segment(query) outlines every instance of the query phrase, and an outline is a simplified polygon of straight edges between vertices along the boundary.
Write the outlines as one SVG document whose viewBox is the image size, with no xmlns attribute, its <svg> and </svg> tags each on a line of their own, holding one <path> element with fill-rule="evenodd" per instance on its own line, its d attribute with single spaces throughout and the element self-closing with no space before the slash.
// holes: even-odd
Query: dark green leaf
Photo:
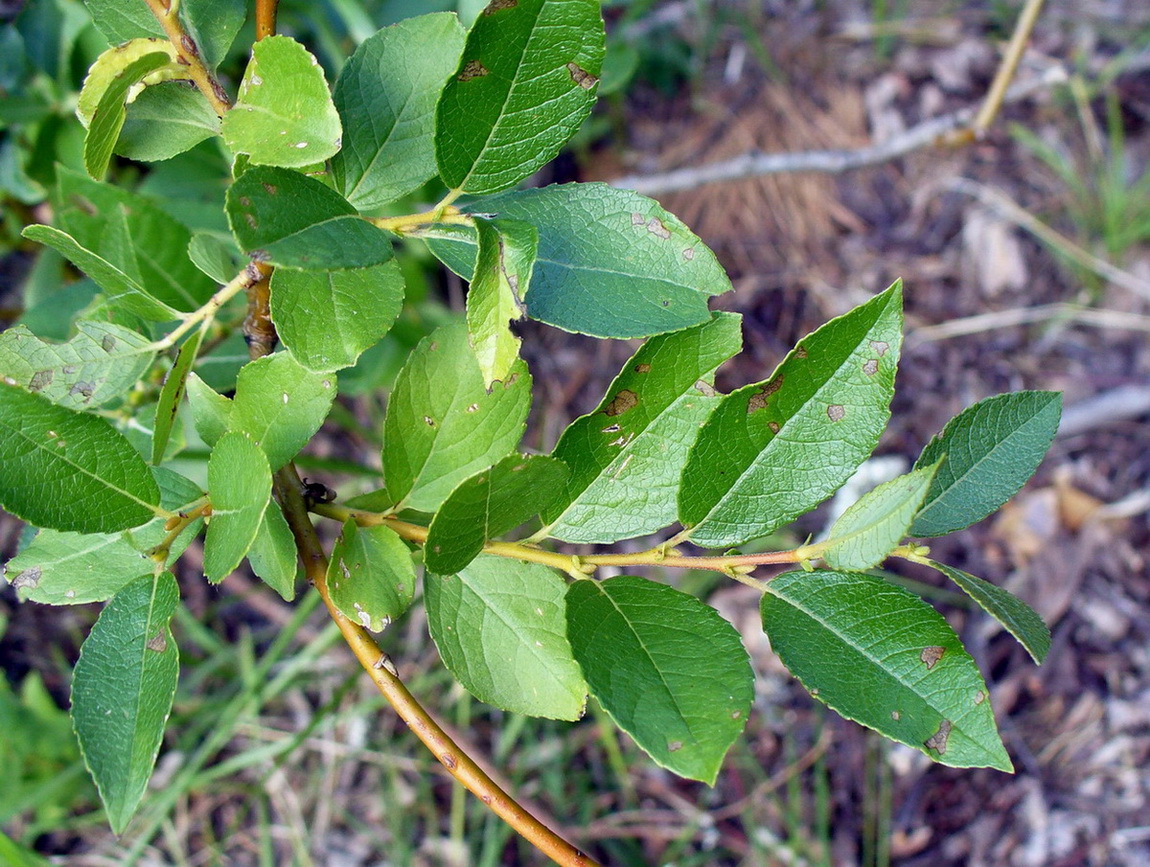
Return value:
<svg viewBox="0 0 1150 867">
<path fill-rule="evenodd" d="M 712 252 L 679 220 L 650 199 L 633 192 L 595 183 L 557 185 L 521 191 L 482 200 L 467 208 L 476 214 L 497 213 L 501 219 L 522 221 L 535 225 L 539 236 L 538 254 L 529 291 L 522 298 L 530 317 L 567 330 L 603 337 L 640 337 L 677 330 L 708 321 L 707 298 L 731 290 L 730 280 Z M 474 271 L 476 244 L 474 232 L 435 228 L 427 231 L 431 251 L 468 281 Z"/>
<path fill-rule="evenodd" d="M 512 187 L 554 158 L 592 111 L 605 50 L 604 29 L 597 0 L 503 0 L 490 4 L 476 20 L 468 35 L 459 66 L 440 97 L 436 113 L 436 156 L 442 180 L 450 187 L 479 195 Z"/>
<path fill-rule="evenodd" d="M 680 775 L 713 784 L 726 751 L 743 730 L 753 697 L 753 671 L 737 631 L 709 606 L 678 590 L 637 577 L 623 576 L 602 581 L 580 580 L 569 586 L 567 597 L 568 638 L 591 692 L 609 714 L 656 762 Z"/>
<path fill-rule="evenodd" d="M 771 580 L 762 601 L 763 624 L 775 653 L 812 694 L 844 716 L 921 751 L 934 760 L 955 767 L 992 767 L 1009 772 L 1013 768 L 999 737 L 986 687 L 976 665 L 948 624 L 934 609 L 909 592 L 870 575 L 847 572 L 788 572 Z"/>
<path fill-rule="evenodd" d="M 22 325 L 15 325 L 0 334 L 0 378 L 16 383 L 47 398 L 53 402 L 74 409 L 92 409 L 105 405 L 129 392 L 152 363 L 156 353 L 153 343 L 141 334 L 114 324 L 81 320 L 76 323 L 76 334 L 65 343 L 50 343 L 39 338 Z"/>
<path fill-rule="evenodd" d="M 945 459 L 911 528 L 911 535 L 938 536 L 969 526 L 993 512 L 1018 491 L 1036 470 L 1057 432 L 1061 413 L 1061 395 L 1055 392 L 1028 391 L 994 396 L 969 407 L 951 420 L 940 434 L 929 443 L 916 463 L 916 467 L 929 465 Z"/>
<path fill-rule="evenodd" d="M 521 360 L 506 381 L 495 386 L 490 393 L 485 390 L 477 361 L 468 344 L 466 328 L 461 323 L 442 327 L 421 341 L 411 353 L 390 397 L 384 428 L 383 473 L 395 512 L 407 508 L 433 512 L 459 483 L 508 454 L 521 439 L 530 402 L 530 376 Z"/>
<path fill-rule="evenodd" d="M 208 461 L 208 492 L 213 510 L 204 544 L 204 573 L 211 583 L 218 583 L 238 566 L 251 547 L 260 528 L 270 499 L 272 479 L 267 459 L 264 453 L 248 435 L 231 431 L 219 438 Z"/>
<path fill-rule="evenodd" d="M 703 427 L 688 458 L 679 490 L 679 518 L 696 544 L 711 547 L 734 545 L 768 534 L 810 510 L 844 483 L 874 448 L 887 421 L 901 342 L 901 283 L 805 337 L 767 380 L 741 388 L 724 398 Z"/>
<path fill-rule="evenodd" d="M 866 570 L 876 566 L 889 555 L 905 536 L 938 468 L 938 464 L 918 469 L 877 486 L 846 510 L 830 529 L 827 540 L 819 545 L 820 554 L 830 568 L 844 570 Z"/>
<path fill-rule="evenodd" d="M 275 270 L 271 286 L 271 312 L 280 338 L 296 360 L 306 368 L 316 371 L 332 371 L 354 365 L 361 354 L 379 341 L 393 325 L 401 310 L 404 296 L 404 279 L 397 262 L 393 260 L 378 266 L 340 271 L 309 271 Z"/>
<path fill-rule="evenodd" d="M 366 211 L 381 206 L 412 192 L 437 173 L 433 139 L 436 102 L 445 81 L 457 67 L 465 36 L 456 14 L 436 13 L 410 18 L 383 29 L 364 41 L 346 63 L 334 88 L 334 102 L 342 118 L 345 131 L 341 151 L 332 159 L 332 171 L 336 186 L 356 208 Z"/>
<path fill-rule="evenodd" d="M 1048 628 L 1041 618 L 1030 606 L 1004 589 L 963 571 L 939 562 L 930 561 L 931 566 L 946 575 L 1017 639 L 1037 663 L 1042 663 L 1051 647 L 1051 636 Z"/>
<path fill-rule="evenodd" d="M 332 553 L 327 574 L 327 582 L 333 603 L 349 619 L 374 632 L 380 632 L 406 611 L 413 599 L 416 577 L 410 551 L 396 533 L 387 526 L 357 527 L 353 520 L 348 520 Z"/>
<path fill-rule="evenodd" d="M 248 554 L 249 563 L 253 572 L 288 602 L 294 598 L 299 559 L 294 538 L 281 510 L 273 502 L 266 511 L 258 532 Z"/>
<path fill-rule="evenodd" d="M 476 219 L 478 243 L 476 268 L 467 297 L 467 317 L 470 343 L 476 354 L 487 387 L 507 376 L 517 358 L 520 341 L 510 330 L 509 321 L 521 318 L 525 309 L 521 298 L 528 290 L 537 253 L 538 237 L 535 227 L 528 223 L 507 220 L 491 221 Z"/>
<path fill-rule="evenodd" d="M 342 127 L 321 69 L 314 57 L 301 44 L 286 36 L 270 36 L 256 42 L 252 50 L 252 57 L 242 80 L 236 105 L 224 115 L 221 129 L 225 142 L 232 151 L 249 155 L 252 164 L 292 167 L 305 167 L 324 161 L 339 151 Z"/>
<path fill-rule="evenodd" d="M 686 330 L 652 338 L 630 359 L 610 387 L 596 411 L 575 421 L 563 434 L 553 453 L 571 467 L 571 476 L 562 497 L 543 513 L 549 535 L 569 541 L 607 543 L 654 532 L 675 522 L 677 513 L 676 495 L 684 461 L 699 429 L 719 399 L 711 386 L 717 366 L 740 350 L 740 316 L 717 312 L 709 323 Z"/>
<path fill-rule="evenodd" d="M 234 239 L 229 236 L 225 240 L 209 232 L 197 232 L 191 237 L 188 248 L 189 257 L 196 267 L 216 282 L 222 284 L 230 282 L 247 263 L 247 258 L 243 256 L 235 244 Z"/>
<path fill-rule="evenodd" d="M 228 0 L 181 0 L 179 10 L 190 34 L 194 39 L 201 57 L 209 69 L 213 69 L 223 60 L 245 21 L 247 4 Z"/>
<path fill-rule="evenodd" d="M 153 37 L 166 38 L 162 27 L 145 3 L 125 2 L 121 0 L 84 0 L 96 26 L 105 36 L 110 44 L 116 45 L 135 38 L 152 36 Z"/>
<path fill-rule="evenodd" d="M 169 572 L 156 577 L 146 576 L 123 588 L 104 609 L 83 646 L 73 676 L 71 700 L 73 721 L 86 764 L 96 783 L 114 834 L 122 834 L 143 796 L 157 756 L 178 681 L 179 655 L 169 624 L 179 599 L 176 581 Z"/>
<path fill-rule="evenodd" d="M 0 503 L 7 511 L 37 526 L 84 533 L 113 532 L 142 524 L 152 518 L 160 498 L 157 485 L 138 451 L 102 418 L 57 406 L 46 399 L 0 380 Z"/>
<path fill-rule="evenodd" d="M 263 166 L 252 166 L 230 187 L 227 194 L 228 221 L 242 250 L 277 265 L 295 268 L 326 269 L 357 268 L 380 264 L 392 257 L 392 249 L 387 235 L 358 216 L 354 208 L 337 193 L 319 181 L 290 170 Z"/>
<path fill-rule="evenodd" d="M 485 543 L 529 520 L 558 496 L 568 475 L 568 469 L 563 462 L 550 457 L 513 454 L 461 483 L 441 505 L 430 526 L 424 549 L 424 562 L 427 569 L 439 575 L 453 574 L 468 565 L 482 550 Z"/>
<path fill-rule="evenodd" d="M 147 87 L 127 108 L 126 118 L 115 148 L 116 153 L 134 160 L 147 161 L 162 161 L 185 152 L 206 139 L 219 134 L 221 121 L 201 92 L 187 82 L 171 81 Z"/>
<path fill-rule="evenodd" d="M 88 128 L 84 146 L 84 165 L 90 176 L 97 180 L 103 179 L 126 116 L 124 101 L 130 88 L 140 83 L 145 77 L 171 63 L 170 55 L 160 52 L 147 54 L 132 62 L 115 77 L 101 97 Z"/>
<path fill-rule="evenodd" d="M 455 576 L 425 575 L 425 593 L 429 628 L 445 665 L 468 691 L 484 702 L 512 712 L 555 719 L 574 720 L 583 715 L 587 687 L 572 654 L 566 633 L 566 584 L 555 572 L 541 565 L 482 555 Z"/>
<path fill-rule="evenodd" d="M 157 401 L 151 459 L 153 465 L 162 463 L 167 446 L 186 388 L 187 378 L 198 352 L 204 332 L 197 330 L 183 343 L 172 367 L 166 376 Z"/>
</svg>

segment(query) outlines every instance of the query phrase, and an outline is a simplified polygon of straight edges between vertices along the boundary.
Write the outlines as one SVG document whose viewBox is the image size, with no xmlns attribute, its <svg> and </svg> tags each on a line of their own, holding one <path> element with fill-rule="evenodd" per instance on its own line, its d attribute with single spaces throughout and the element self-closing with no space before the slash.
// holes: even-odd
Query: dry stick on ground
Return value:
<svg viewBox="0 0 1150 867">
<path fill-rule="evenodd" d="M 1063 320 L 1077 324 L 1107 329 L 1150 332 L 1150 316 L 1108 310 L 1096 309 L 1073 303 L 1055 303 L 1029 308 L 1019 308 L 969 316 L 951 320 L 939 324 L 916 327 L 907 330 L 906 343 L 908 347 L 1004 328 L 1057 320 Z"/>
</svg>

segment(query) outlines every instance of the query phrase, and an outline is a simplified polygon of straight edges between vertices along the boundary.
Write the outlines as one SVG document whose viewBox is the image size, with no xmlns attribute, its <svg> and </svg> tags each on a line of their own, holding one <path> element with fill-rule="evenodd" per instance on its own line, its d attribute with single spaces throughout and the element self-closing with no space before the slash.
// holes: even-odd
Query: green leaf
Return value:
<svg viewBox="0 0 1150 867">
<path fill-rule="evenodd" d="M 227 0 L 180 0 L 180 14 L 197 46 L 201 57 L 209 69 L 214 69 L 225 57 L 246 19 L 246 4 Z"/>
<path fill-rule="evenodd" d="M 479 195 L 510 188 L 552 160 L 592 111 L 605 50 L 604 29 L 597 0 L 501 0 L 488 5 L 470 29 L 457 71 L 443 90 L 436 111 L 436 156 L 442 181 L 450 187 Z"/>
<path fill-rule="evenodd" d="M 523 298 L 529 317 L 571 331 L 602 337 L 633 338 L 668 332 L 704 323 L 709 319 L 708 298 L 732 289 L 725 272 L 711 251 L 685 225 L 651 199 L 600 183 L 555 185 L 483 199 L 466 209 L 476 214 L 497 213 L 501 219 L 528 222 L 536 227 L 540 243 L 529 292 Z M 433 227 L 425 232 L 433 253 L 468 281 L 474 270 L 476 243 L 474 233 Z"/>
<path fill-rule="evenodd" d="M 197 268 L 217 283 L 225 284 L 235 277 L 248 261 L 240 252 L 233 239 L 229 236 L 224 240 L 209 232 L 197 232 L 189 240 L 188 255 Z"/>
<path fill-rule="evenodd" d="M 373 346 L 388 332 L 401 311 L 404 294 L 404 279 L 397 262 L 393 260 L 378 266 L 340 271 L 311 271 L 275 270 L 271 283 L 271 313 L 280 338 L 298 363 L 311 370 L 325 372 L 353 366 L 363 352 Z"/>
<path fill-rule="evenodd" d="M 208 492 L 213 510 L 204 542 L 204 573 L 210 582 L 219 583 L 238 566 L 251 547 L 262 523 L 271 495 L 272 476 L 265 454 L 251 438 L 243 433 L 233 431 L 223 435 L 216 444 L 208 461 Z"/>
<path fill-rule="evenodd" d="M 60 166 L 57 170 L 58 185 L 56 218 L 62 230 L 73 236 L 79 245 L 96 253 L 146 289 L 148 294 L 179 310 L 189 311 L 197 309 L 211 297 L 218 287 L 191 262 L 187 250 L 191 235 L 187 227 L 170 216 L 150 199 L 117 186 L 100 183 Z"/>
<path fill-rule="evenodd" d="M 194 426 L 198 435 L 210 447 L 214 446 L 218 441 L 230 428 L 233 402 L 228 398 L 216 392 L 194 373 L 188 375 L 186 388 Z"/>
<path fill-rule="evenodd" d="M 279 266 L 294 268 L 327 269 L 357 268 L 380 264 L 392 257 L 392 250 L 387 234 L 362 219 L 347 201 L 320 181 L 286 169 L 255 166 L 246 171 L 228 190 L 226 207 L 230 226 L 241 248 L 246 252 Z"/>
<path fill-rule="evenodd" d="M 186 82 L 172 81 L 149 86 L 128 105 L 126 118 L 115 147 L 116 153 L 131 159 L 142 161 L 162 161 L 187 151 L 201 142 L 220 133 L 220 119 L 200 91 Z"/>
<path fill-rule="evenodd" d="M 534 266 L 538 244 L 538 234 L 530 223 L 504 220 L 491 222 L 477 218 L 478 248 L 475 271 L 467 297 L 467 317 L 470 342 L 479 362 L 486 388 L 506 377 L 517 359 L 520 340 L 510 331 L 509 322 L 521 318 L 525 309 L 520 298 L 528 289 Z"/>
<path fill-rule="evenodd" d="M 339 152 L 342 129 L 339 116 L 333 103 L 322 70 L 315 58 L 299 43 L 287 36 L 270 36 L 255 42 L 251 60 L 241 82 L 237 101 L 222 120 L 222 133 L 226 144 L 232 151 L 248 154 L 252 164 L 292 167 L 306 167 L 325 160 Z"/>
<path fill-rule="evenodd" d="M 84 644 L 74 670 L 71 699 L 73 723 L 86 764 L 96 784 L 114 834 L 123 832 L 142 799 L 157 756 L 178 681 L 179 655 L 169 624 L 179 599 L 176 581 L 170 572 L 154 578 L 149 576 L 129 584 L 107 604 Z"/>
<path fill-rule="evenodd" d="M 0 504 L 9 512 L 36 526 L 87 533 L 112 532 L 143 524 L 154 516 L 160 493 L 142 457 L 131 444 L 102 418 L 70 410 L 0 380 Z"/>
<path fill-rule="evenodd" d="M 725 397 L 703 427 L 685 465 L 679 490 L 679 517 L 696 544 L 708 547 L 735 545 L 768 534 L 810 510 L 844 483 L 874 448 L 887 421 L 901 342 L 901 283 L 805 337 L 768 379 L 742 388 Z"/>
<path fill-rule="evenodd" d="M 266 454 L 272 471 L 278 470 L 294 457 L 319 429 L 327 415 L 337 392 L 335 375 L 314 373 L 302 367 L 288 353 L 279 353 L 252 361 L 240 371 L 230 418 L 230 430 L 247 433 Z"/>
<path fill-rule="evenodd" d="M 156 409 L 151 460 L 154 465 L 162 464 L 167 446 L 186 388 L 187 378 L 197 355 L 203 335 L 202 331 L 197 330 L 182 344 L 175 361 L 165 378 L 157 403 Z"/>
<path fill-rule="evenodd" d="M 345 131 L 341 151 L 332 159 L 332 172 L 336 186 L 356 208 L 364 211 L 380 207 L 414 191 L 437 174 L 433 140 L 436 103 L 445 81 L 455 71 L 464 42 L 464 31 L 454 13 L 435 13 L 410 18 L 380 30 L 361 44 L 345 65 L 334 88 L 334 102 L 342 118 Z"/>
<path fill-rule="evenodd" d="M 406 508 L 433 512 L 459 483 L 508 454 L 520 441 L 529 407 L 531 379 L 521 360 L 506 381 L 488 393 L 462 323 L 442 327 L 420 342 L 411 353 L 390 396 L 384 427 L 383 474 L 396 512 Z"/>
<path fill-rule="evenodd" d="M 1027 604 L 1006 590 L 959 569 L 934 561 L 929 561 L 930 565 L 952 580 L 956 584 L 1017 639 L 1037 663 L 1042 663 L 1051 647 L 1050 631 L 1039 615 Z"/>
<path fill-rule="evenodd" d="M 445 665 L 466 689 L 482 701 L 508 711 L 552 719 L 575 720 L 583 715 L 587 686 L 573 656 L 566 632 L 566 584 L 555 572 L 541 565 L 481 555 L 455 576 L 425 575 L 425 595 L 429 629 Z"/>
<path fill-rule="evenodd" d="M 120 309 L 150 321 L 167 321 L 178 317 L 178 311 L 169 305 L 154 298 L 140 283 L 100 256 L 80 245 L 71 235 L 49 226 L 36 224 L 25 228 L 21 234 L 30 240 L 43 244 L 54 249 L 83 271 L 104 291 L 107 305 Z"/>
<path fill-rule="evenodd" d="M 167 38 L 135 38 L 102 52 L 89 69 L 77 100 L 76 113 L 85 128 L 89 127 L 105 94 L 133 63 L 151 54 L 159 53 L 166 56 L 165 72 L 171 73 L 178 70 L 178 54 Z M 141 77 L 127 87 L 121 89 L 120 103 L 122 104 L 128 89 L 138 83 Z M 153 83 L 166 77 L 161 73 L 147 83 Z"/>
<path fill-rule="evenodd" d="M 96 26 L 112 44 L 119 44 L 138 37 L 152 36 L 162 38 L 166 38 L 162 27 L 145 3 L 126 3 L 121 0 L 84 0 Z"/>
<path fill-rule="evenodd" d="M 1057 392 L 1026 391 L 999 395 L 977 403 L 955 416 L 924 449 L 915 467 L 929 465 L 946 457 L 911 528 L 911 535 L 928 537 L 942 535 L 969 526 L 992 513 L 1017 492 L 1035 471 L 1052 442 L 1060 421 L 1062 396 Z"/>
<path fill-rule="evenodd" d="M 52 863 L 38 855 L 31 850 L 17 843 L 0 831 L 0 861 L 10 867 L 52 867 Z"/>
<path fill-rule="evenodd" d="M 753 696 L 753 670 L 737 631 L 713 609 L 685 593 L 640 577 L 623 576 L 602 581 L 580 580 L 570 585 L 567 595 L 567 634 L 592 694 L 622 730 L 626 731 L 657 763 L 680 775 L 713 785 L 725 753 L 744 728 Z"/>
<path fill-rule="evenodd" d="M 44 529 L 15 557 L 5 564 L 5 576 L 23 599 L 49 605 L 80 604 L 108 600 L 137 577 L 154 574 L 158 563 L 147 553 L 168 537 L 165 518 L 159 517 L 136 529 L 115 533 L 96 533 L 82 534 Z M 154 468 L 153 472 L 161 492 L 161 506 L 172 511 L 183 510 L 202 498 L 203 492 L 187 479 L 166 469 Z M 196 536 L 203 521 L 195 521 L 172 543 L 167 563 L 174 562 Z"/>
<path fill-rule="evenodd" d="M 0 378 L 16 383 L 62 406 L 74 409 L 95 409 L 123 396 L 132 389 L 151 364 L 157 352 L 151 340 L 132 330 L 109 323 L 81 320 L 76 323 L 76 334 L 65 343 L 52 343 L 39 338 L 22 325 L 15 325 L 0 334 Z"/>
<path fill-rule="evenodd" d="M 291 601 L 295 596 L 295 584 L 297 576 L 298 556 L 294 538 L 281 510 L 273 504 L 265 511 L 260 528 L 248 553 L 249 563 L 253 572 L 281 596 L 286 601 Z"/>
<path fill-rule="evenodd" d="M 103 180 L 126 116 L 125 101 L 129 90 L 151 74 L 171 64 L 171 59 L 167 53 L 155 52 L 144 55 L 124 68 L 109 85 L 101 97 L 88 129 L 84 144 L 84 165 L 90 176 L 97 180 Z"/>
<path fill-rule="evenodd" d="M 381 632 L 406 611 L 413 599 L 416 577 L 410 551 L 397 534 L 387 526 L 358 527 L 350 518 L 344 525 L 341 535 L 332 552 L 327 575 L 328 586 L 333 603 L 349 619 L 374 632 Z"/>
<path fill-rule="evenodd" d="M 882 562 L 906 535 L 911 523 L 925 496 L 938 469 L 938 464 L 918 469 L 879 485 L 848 508 L 830 529 L 827 540 L 817 546 L 823 559 L 833 569 L 866 571 Z"/>
<path fill-rule="evenodd" d="M 425 567 L 433 573 L 446 575 L 458 572 L 480 554 L 485 543 L 529 520 L 558 496 L 568 475 L 568 469 L 563 462 L 550 457 L 513 454 L 461 483 L 441 505 L 430 526 L 424 549 Z"/>
<path fill-rule="evenodd" d="M 683 465 L 700 428 L 720 399 L 711 387 L 717 367 L 741 349 L 740 316 L 716 312 L 710 322 L 694 328 L 650 339 L 627 363 L 608 390 L 596 411 L 575 421 L 561 436 L 553 454 L 570 465 L 571 475 L 561 498 L 543 514 L 548 534 L 566 541 L 608 543 L 654 532 L 676 521 L 678 487 Z"/>
<path fill-rule="evenodd" d="M 822 571 L 786 573 L 769 581 L 761 606 L 764 629 L 781 660 L 812 694 L 846 717 L 921 751 L 934 760 L 955 767 L 991 767 L 1010 772 L 1013 768 L 998 735 L 986 687 L 976 665 L 946 621 L 935 610 L 908 591 L 866 574 Z"/>
</svg>

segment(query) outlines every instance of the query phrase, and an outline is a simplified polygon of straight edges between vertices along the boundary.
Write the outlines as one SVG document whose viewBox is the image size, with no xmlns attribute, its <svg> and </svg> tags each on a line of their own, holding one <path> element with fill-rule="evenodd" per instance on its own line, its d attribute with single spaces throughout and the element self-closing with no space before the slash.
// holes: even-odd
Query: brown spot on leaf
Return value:
<svg viewBox="0 0 1150 867">
<path fill-rule="evenodd" d="M 42 575 L 42 568 L 37 566 L 22 571 L 12 578 L 10 583 L 14 589 L 34 589 L 39 585 Z"/>
<path fill-rule="evenodd" d="M 979 705 L 985 700 L 987 696 L 985 692 L 981 690 L 977 690 L 975 694 L 974 701 L 975 705 Z"/>
<path fill-rule="evenodd" d="M 254 231 L 258 226 L 258 222 L 254 215 L 249 212 L 245 212 L 244 215 L 245 219 L 248 224 Z"/>
<path fill-rule="evenodd" d="M 827 409 L 828 418 L 833 422 L 841 421 L 845 416 L 845 408 L 841 405 L 829 405 Z"/>
<path fill-rule="evenodd" d="M 896 710 L 891 712 L 891 718 L 896 721 L 899 721 L 901 718 L 901 713 Z"/>
<path fill-rule="evenodd" d="M 748 403 L 747 410 L 748 414 L 765 408 L 768 404 L 769 397 L 779 390 L 782 386 L 784 381 L 784 375 L 779 375 L 772 380 L 765 384 L 756 392 L 751 397 Z"/>
<path fill-rule="evenodd" d="M 251 199 L 246 196 L 241 196 L 239 200 L 242 207 L 246 208 L 250 208 L 252 204 Z"/>
<path fill-rule="evenodd" d="M 880 358 L 884 356 L 889 349 L 889 345 L 887 342 L 879 341 L 870 341 L 870 347 L 876 352 L 877 352 Z"/>
<path fill-rule="evenodd" d="M 33 392 L 38 392 L 50 385 L 54 377 L 54 372 L 50 369 L 46 369 L 37 372 L 32 376 L 28 386 L 29 390 Z"/>
<path fill-rule="evenodd" d="M 458 81 L 465 82 L 475 78 L 485 76 L 489 74 L 489 70 L 478 60 L 471 60 L 465 64 L 462 71 L 458 76 Z"/>
<path fill-rule="evenodd" d="M 483 15 L 491 15 L 497 12 L 516 7 L 519 0 L 492 0 L 484 10 Z"/>
<path fill-rule="evenodd" d="M 701 379 L 696 382 L 694 386 L 699 393 L 708 397 L 713 397 L 718 394 L 717 390 L 710 384 Z"/>
<path fill-rule="evenodd" d="M 944 719 L 940 723 L 939 728 L 935 734 L 934 734 L 924 742 L 924 746 L 929 749 L 934 750 L 940 755 L 944 755 L 947 749 L 947 744 L 950 733 L 953 727 L 951 721 Z"/>
<path fill-rule="evenodd" d="M 777 434 L 781 430 L 781 426 L 778 422 L 774 421 L 768 422 L 768 427 L 773 434 Z"/>
<path fill-rule="evenodd" d="M 591 90 L 598 82 L 598 77 L 588 72 L 573 62 L 568 62 L 566 66 L 574 82 L 585 90 Z"/>
<path fill-rule="evenodd" d="M 75 374 L 78 369 L 76 365 L 65 365 L 62 370 L 64 374 L 69 375 Z"/>
<path fill-rule="evenodd" d="M 808 357 L 808 353 L 805 347 L 800 345 L 796 347 L 795 353 L 795 357 L 799 359 L 805 359 Z"/>
<path fill-rule="evenodd" d="M 632 226 L 642 226 L 646 224 L 646 219 L 643 214 L 635 212 L 634 211 L 631 215 Z"/>
<path fill-rule="evenodd" d="M 147 649 L 155 652 L 162 653 L 166 650 L 168 646 L 165 635 L 161 631 L 147 641 L 146 646 Z"/>
<path fill-rule="evenodd" d="M 684 259 L 688 261 L 692 261 L 695 256 L 695 252 L 693 248 L 688 248 L 683 250 L 682 255 Z"/>
<path fill-rule="evenodd" d="M 666 227 L 662 221 L 656 218 L 651 218 L 646 224 L 647 231 L 663 240 L 669 240 L 671 237 L 671 231 Z"/>
<path fill-rule="evenodd" d="M 671 741 L 667 743 L 667 748 L 669 752 L 675 752 L 681 750 L 683 747 L 683 741 Z"/>
<path fill-rule="evenodd" d="M 634 392 L 628 389 L 624 389 L 617 394 L 606 407 L 604 412 L 607 416 L 612 417 L 624 414 L 639 404 L 639 396 Z"/>
<path fill-rule="evenodd" d="M 878 371 L 879 363 L 877 359 L 869 359 L 864 364 L 862 369 L 865 374 L 869 376 L 875 375 Z"/>
<path fill-rule="evenodd" d="M 920 655 L 920 660 L 925 664 L 928 669 L 932 669 L 945 654 L 946 648 L 941 646 L 927 646 L 922 651 Z"/>
<path fill-rule="evenodd" d="M 274 185 L 266 182 L 262 182 L 262 186 L 269 195 L 276 195 L 278 192 L 278 188 Z"/>
<path fill-rule="evenodd" d="M 80 381 L 74 384 L 69 391 L 69 396 L 74 396 L 81 395 L 86 403 L 91 397 L 95 389 L 95 384 L 91 382 Z"/>
<path fill-rule="evenodd" d="M 645 374 L 651 371 L 651 365 L 646 363 L 643 363 L 636 365 L 635 370 L 636 373 Z"/>
<path fill-rule="evenodd" d="M 117 341 L 116 337 L 110 334 L 106 334 L 102 339 L 101 344 L 102 349 L 106 352 L 111 353 L 115 348 Z"/>
</svg>

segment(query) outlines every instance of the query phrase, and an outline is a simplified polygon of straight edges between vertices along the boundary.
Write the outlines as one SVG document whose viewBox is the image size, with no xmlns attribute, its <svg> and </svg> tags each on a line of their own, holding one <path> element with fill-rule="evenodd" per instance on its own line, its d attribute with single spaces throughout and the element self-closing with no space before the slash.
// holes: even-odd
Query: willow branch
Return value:
<svg viewBox="0 0 1150 867">
<path fill-rule="evenodd" d="M 218 116 L 222 117 L 232 106 L 231 100 L 219 82 L 204 64 L 197 44 L 184 28 L 178 16 L 178 3 L 167 0 L 144 0 L 164 30 L 169 40 L 176 50 L 181 64 L 187 67 L 189 76 L 206 98 Z"/>
<path fill-rule="evenodd" d="M 198 324 L 205 323 L 213 319 L 223 305 L 241 291 L 248 289 L 261 278 L 254 264 L 250 264 L 235 277 L 214 294 L 202 307 L 186 316 L 179 326 L 155 343 L 154 347 L 161 350 L 169 348 L 188 332 Z"/>
<path fill-rule="evenodd" d="M 275 34 L 278 9 L 278 0 L 256 0 L 256 8 L 255 12 L 256 22 L 256 41 Z"/>
<path fill-rule="evenodd" d="M 475 795 L 497 815 L 543 853 L 565 867 L 591 867 L 597 863 L 542 823 L 499 786 L 450 738 L 411 694 L 398 676 L 394 666 L 363 627 L 347 618 L 332 602 L 326 582 L 328 562 L 310 519 L 302 493 L 302 486 L 293 466 L 289 464 L 275 475 L 275 491 L 302 558 L 307 576 L 320 595 L 350 648 L 367 673 L 398 714 L 454 778 Z"/>
</svg>

